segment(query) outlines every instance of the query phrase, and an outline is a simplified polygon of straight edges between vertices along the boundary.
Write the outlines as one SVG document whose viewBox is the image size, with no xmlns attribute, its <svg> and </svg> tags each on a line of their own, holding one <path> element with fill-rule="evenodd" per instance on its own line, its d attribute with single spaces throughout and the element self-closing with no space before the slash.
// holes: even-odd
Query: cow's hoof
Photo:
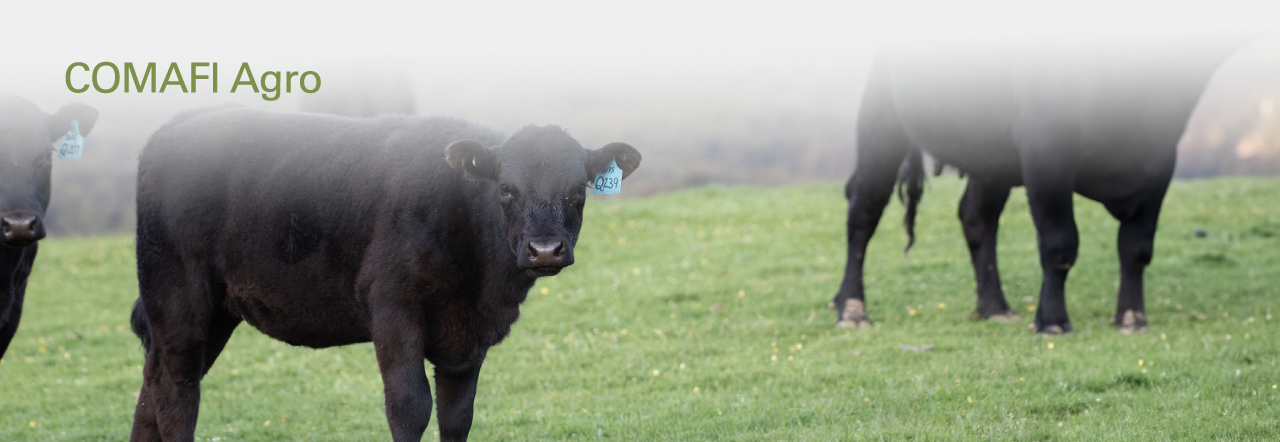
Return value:
<svg viewBox="0 0 1280 442">
<path fill-rule="evenodd" d="M 1017 314 L 1011 311 L 999 314 L 992 315 L 987 319 L 1005 323 L 1020 319 L 1020 315 Z"/>
<path fill-rule="evenodd" d="M 832 301 L 828 303 L 827 308 L 832 309 L 836 309 L 837 307 L 835 301 Z"/>
<path fill-rule="evenodd" d="M 1135 332 L 1144 332 L 1148 330 L 1144 312 L 1132 310 L 1127 310 L 1114 319 L 1118 331 L 1123 334 L 1131 334 Z"/>
<path fill-rule="evenodd" d="M 1052 324 L 1046 325 L 1037 330 L 1037 334 L 1052 335 L 1063 335 L 1071 332 L 1071 327 L 1069 323 L 1062 324 Z"/>
<path fill-rule="evenodd" d="M 1007 311 L 991 314 L 984 314 L 979 311 L 975 311 L 971 316 L 971 320 L 992 320 L 1004 323 L 1014 320 L 1020 319 L 1019 315 L 1012 311 Z"/>
<path fill-rule="evenodd" d="M 861 300 L 855 299 L 849 299 L 845 301 L 845 305 L 836 324 L 837 328 L 865 329 L 869 327 L 870 323 L 865 312 L 865 305 Z"/>
</svg>

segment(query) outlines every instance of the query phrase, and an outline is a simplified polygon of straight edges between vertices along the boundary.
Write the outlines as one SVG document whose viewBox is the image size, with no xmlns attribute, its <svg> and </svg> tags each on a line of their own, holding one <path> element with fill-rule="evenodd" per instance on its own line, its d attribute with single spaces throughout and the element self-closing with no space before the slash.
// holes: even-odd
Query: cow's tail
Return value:
<svg viewBox="0 0 1280 442">
<path fill-rule="evenodd" d="M 904 250 L 904 254 L 909 252 L 915 241 L 914 227 L 918 204 L 923 192 L 923 183 L 925 176 L 922 154 L 915 146 L 909 148 L 908 153 L 899 170 L 897 191 L 899 199 L 905 206 L 904 226 L 908 234 L 909 240 L 908 244 Z"/>
<path fill-rule="evenodd" d="M 131 317 L 131 325 L 133 332 L 140 338 L 143 349 L 149 352 L 152 341 L 149 321 L 140 297 L 134 304 Z"/>
</svg>

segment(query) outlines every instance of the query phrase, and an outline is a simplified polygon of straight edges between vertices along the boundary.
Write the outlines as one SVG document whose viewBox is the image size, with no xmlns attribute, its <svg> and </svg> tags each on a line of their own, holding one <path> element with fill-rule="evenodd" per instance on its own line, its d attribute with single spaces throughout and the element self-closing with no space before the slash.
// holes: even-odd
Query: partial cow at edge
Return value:
<svg viewBox="0 0 1280 442">
<path fill-rule="evenodd" d="M 519 315 L 519 306 L 538 277 L 554 275 L 574 262 L 573 252 L 582 224 L 588 181 L 615 161 L 626 179 L 640 164 L 641 154 L 629 145 L 616 142 L 588 151 L 558 126 L 526 127 L 510 136 L 461 120 L 402 116 L 357 119 L 314 114 L 274 113 L 232 106 L 196 110 L 176 117 L 151 136 L 139 162 L 137 248 L 140 295 L 131 321 L 146 350 L 142 389 L 136 407 L 131 441 L 191 440 L 196 427 L 201 381 L 242 321 L 288 344 L 318 348 L 372 341 L 384 385 L 385 409 L 393 441 L 415 441 L 421 438 L 436 406 L 441 441 L 465 440 L 470 430 L 478 377 L 488 349 L 502 341 Z M 433 364 L 437 395 L 433 401 L 423 360 Z"/>
<path fill-rule="evenodd" d="M 1143 271 L 1152 259 L 1158 215 L 1175 166 L 1176 148 L 1191 114 L 1214 70 L 1245 40 L 1238 38 L 1142 38 L 1092 41 L 1044 41 L 972 45 L 953 44 L 905 45 L 878 54 L 864 92 L 858 123 L 857 168 L 846 185 L 848 258 L 843 281 L 833 300 L 839 327 L 863 328 L 869 325 L 863 279 L 865 249 L 896 186 L 907 206 L 905 223 L 912 242 L 915 208 L 922 194 L 923 152 L 969 177 L 958 211 L 977 280 L 976 318 L 1015 319 L 1002 291 L 996 258 L 998 220 L 1013 186 L 1025 186 L 1035 227 L 1043 278 L 1034 324 L 1036 332 L 1053 334 L 1071 332 L 1063 285 L 1076 259 L 1079 241 L 1073 211 L 1073 193 L 1101 202 L 1120 223 L 1117 241 L 1120 261 L 1120 284 L 1114 322 L 1122 333 L 1147 329 L 1143 298 Z"/>
<path fill-rule="evenodd" d="M 53 142 L 68 132 L 74 121 L 78 121 L 80 134 L 88 135 L 99 113 L 91 107 L 79 103 L 68 104 L 53 115 L 46 114 L 34 104 L 13 94 L 0 93 L 0 230 L 4 231 L 0 243 L 0 357 L 2 357 L 17 330 L 23 306 L 26 285 L 38 248 L 37 241 L 45 237 L 43 218 L 50 202 Z"/>
</svg>

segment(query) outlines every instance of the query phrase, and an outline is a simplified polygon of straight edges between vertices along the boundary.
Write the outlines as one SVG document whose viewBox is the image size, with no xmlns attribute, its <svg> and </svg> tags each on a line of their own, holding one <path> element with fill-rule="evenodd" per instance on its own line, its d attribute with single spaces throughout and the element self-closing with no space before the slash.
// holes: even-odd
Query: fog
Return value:
<svg viewBox="0 0 1280 442">
<path fill-rule="evenodd" d="M 624 184 L 624 198 L 707 184 L 768 185 L 844 180 L 853 169 L 858 102 L 873 54 L 893 45 L 982 47 L 993 41 L 1025 41 L 1027 36 L 1099 42 L 1154 35 L 1244 35 L 1249 41 L 1221 66 L 1208 87 L 1180 145 L 1180 176 L 1280 173 L 1280 40 L 1264 18 L 1275 16 L 1248 4 L 1175 7 L 1152 2 L 1118 6 L 1087 2 L 1060 9 L 1004 3 L 899 5 L 886 2 L 729 3 L 647 2 L 623 6 L 596 2 L 471 2 L 402 4 L 370 2 L 327 8 L 308 2 L 222 2 L 192 6 L 158 3 L 71 3 L 0 6 L 0 88 L 25 97 L 51 113 L 70 101 L 93 105 L 102 114 L 85 143 L 84 159 L 55 161 L 53 203 L 45 220 L 53 235 L 87 235 L 131 230 L 136 159 L 149 134 L 182 109 L 230 101 L 261 109 L 336 113 L 354 116 L 394 113 L 461 117 L 510 133 L 527 124 L 557 124 L 591 149 L 616 140 L 632 144 L 644 153 L 644 165 Z M 178 63 L 186 77 L 191 62 L 219 63 L 218 94 L 202 81 L 196 94 L 170 87 L 165 93 L 69 92 L 65 74 L 71 63 L 157 64 L 161 80 L 169 63 Z M 241 62 L 255 71 L 315 71 L 324 79 L 320 91 L 309 95 L 296 88 L 272 102 L 242 86 L 234 95 L 229 89 Z M 76 85 L 88 82 L 88 72 L 73 74 Z"/>
</svg>

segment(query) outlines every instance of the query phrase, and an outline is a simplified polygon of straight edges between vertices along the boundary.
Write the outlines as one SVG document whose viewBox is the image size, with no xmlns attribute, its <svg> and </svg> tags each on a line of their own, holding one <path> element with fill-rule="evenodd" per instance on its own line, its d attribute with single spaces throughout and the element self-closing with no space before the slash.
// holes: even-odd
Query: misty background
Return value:
<svg viewBox="0 0 1280 442">
<path fill-rule="evenodd" d="M 98 108 L 101 117 L 86 139 L 83 159 L 55 159 L 52 203 L 45 220 L 51 235 L 93 235 L 133 230 L 136 159 L 148 136 L 180 110 L 225 102 L 278 111 L 320 112 L 359 117 L 390 113 L 460 117 L 510 133 L 527 124 L 555 124 L 565 128 L 588 149 L 623 140 L 644 153 L 643 166 L 624 183 L 623 195 L 633 197 L 710 184 L 770 186 L 846 179 L 854 168 L 858 104 L 872 57 L 888 36 L 907 34 L 920 40 L 956 38 L 957 29 L 948 16 L 988 17 L 980 11 L 940 11 L 935 18 L 922 18 L 878 2 L 835 4 L 821 2 L 779 6 L 705 3 L 615 6 L 573 2 L 537 6 L 506 3 L 467 5 L 368 5 L 328 10 L 303 3 L 232 4 L 133 17 L 113 7 L 74 3 L 61 9 L 57 25 L 30 20 L 53 12 L 30 6 L 0 7 L 0 90 L 10 90 L 52 113 L 66 103 L 81 102 Z M 1280 174 L 1280 37 L 1264 32 L 1222 64 L 1204 94 L 1180 144 L 1178 178 Z M 70 93 L 63 82 L 67 65 L 74 62 L 157 63 L 160 80 L 169 62 L 178 62 L 188 82 L 190 62 L 219 62 L 219 93 L 180 93 Z M 320 92 L 308 95 L 295 90 L 272 103 L 244 90 L 228 93 L 240 62 L 248 62 L 259 77 L 265 71 L 317 71 L 324 80 Z M 1088 19 L 1092 26 L 1130 28 L 1134 15 L 1100 19 L 1088 10 L 1075 15 L 1058 10 L 1050 23 L 1025 22 L 1000 29 L 1014 36 L 1024 27 L 1086 33 L 1100 30 L 1079 28 L 1072 19 Z M 1168 31 L 1208 23 L 1234 28 L 1257 13 L 1208 18 L 1198 10 L 1143 24 Z M 187 20 L 165 22 L 176 13 Z"/>
</svg>

